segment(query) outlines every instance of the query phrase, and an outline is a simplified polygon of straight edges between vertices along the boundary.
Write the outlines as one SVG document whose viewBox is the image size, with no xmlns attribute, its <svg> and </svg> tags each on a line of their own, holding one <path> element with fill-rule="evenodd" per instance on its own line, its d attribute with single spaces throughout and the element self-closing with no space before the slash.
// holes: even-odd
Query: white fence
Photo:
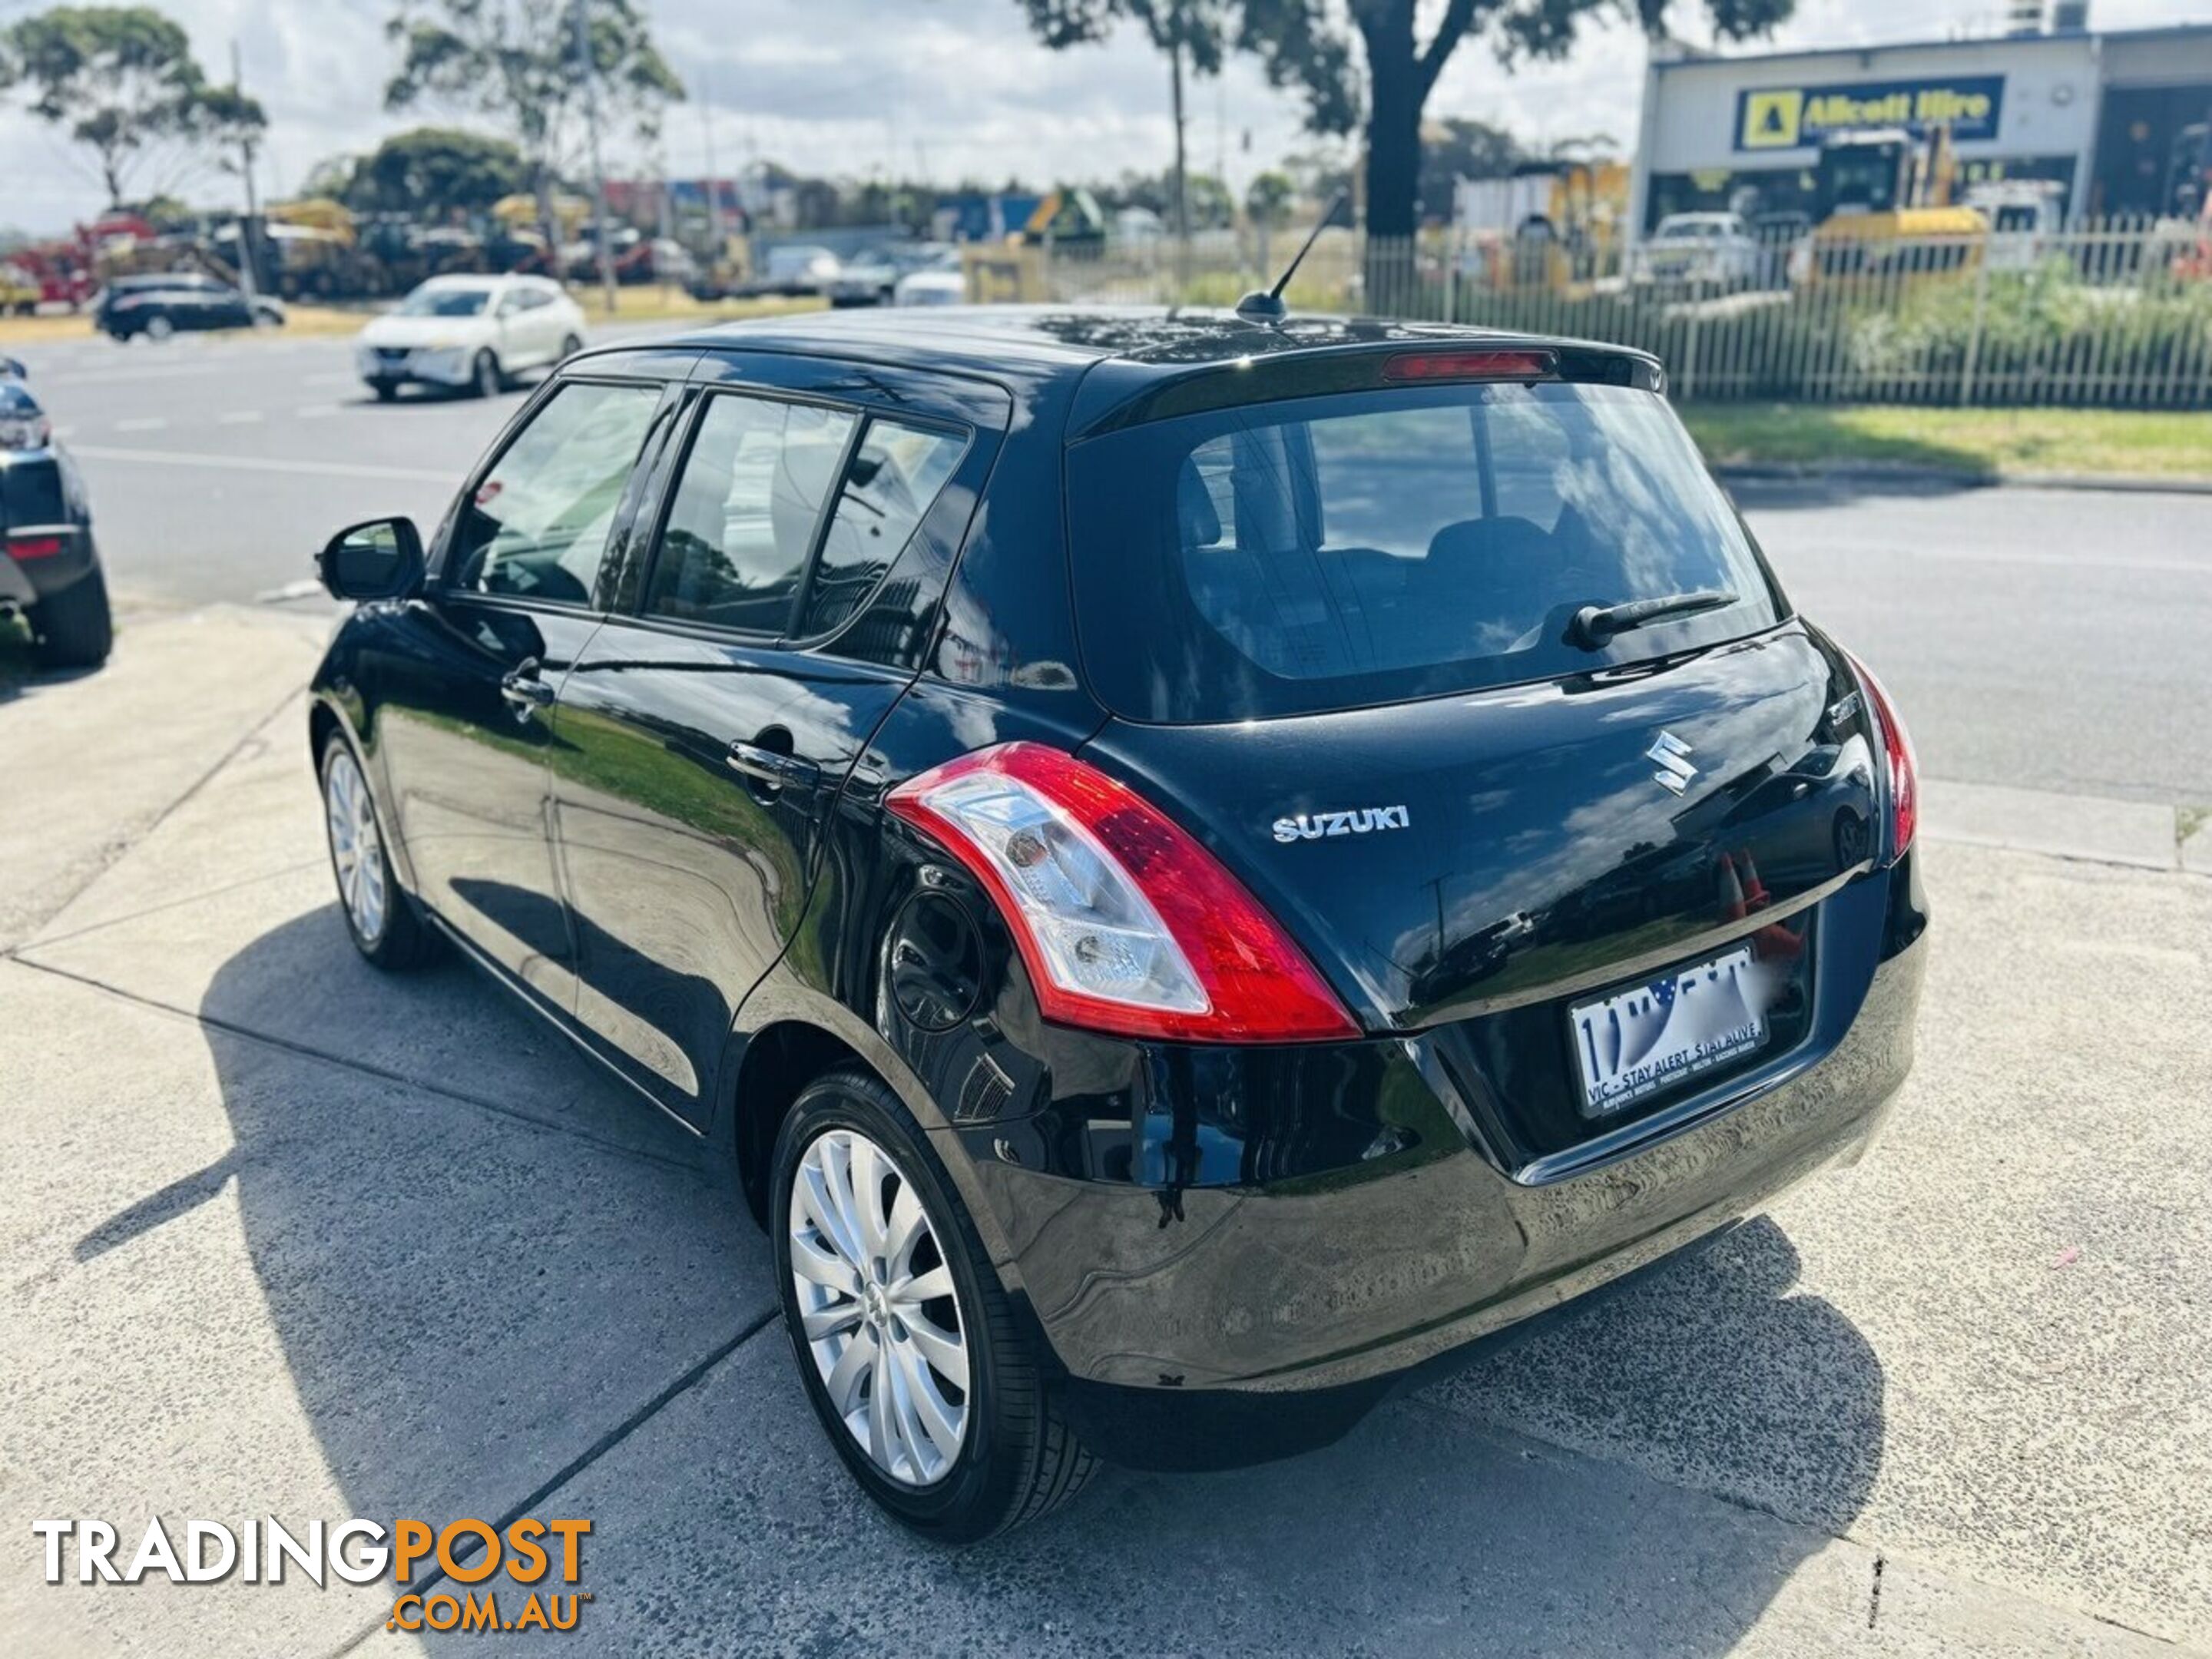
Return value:
<svg viewBox="0 0 2212 1659">
<path fill-rule="evenodd" d="M 1293 308 L 1456 322 L 1633 344 L 1666 362 L 1674 394 L 1683 401 L 1749 399 L 2212 409 L 2212 228 L 2175 221 L 2126 220 L 2047 232 L 1844 240 L 1811 236 L 1696 256 L 1682 266 L 1673 252 L 1650 247 L 1608 250 L 1448 233 L 1388 242 L 1337 229 L 1324 233 L 1291 285 Z M 1266 240 L 1221 232 L 1176 246 L 1040 249 L 1026 287 L 1034 297 L 1061 301 L 1231 304 L 1249 288 L 1266 285 L 1303 239 L 1283 232 Z"/>
</svg>

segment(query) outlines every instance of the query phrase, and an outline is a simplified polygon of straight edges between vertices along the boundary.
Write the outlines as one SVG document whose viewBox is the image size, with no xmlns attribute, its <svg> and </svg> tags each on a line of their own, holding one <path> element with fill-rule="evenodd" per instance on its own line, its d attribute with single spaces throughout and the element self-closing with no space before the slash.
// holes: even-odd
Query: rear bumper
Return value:
<svg viewBox="0 0 2212 1659">
<path fill-rule="evenodd" d="M 1031 1175 L 1005 1162 L 978 1162 L 974 1171 L 1012 1250 L 1011 1269 L 1064 1372 L 1062 1394 L 1095 1450 L 1138 1467 L 1228 1467 L 1325 1445 L 1395 1389 L 1465 1359 L 1483 1339 L 1611 1283 L 1754 1212 L 1814 1171 L 1857 1158 L 1877 1133 L 1909 1068 L 1926 945 L 1917 924 L 1907 939 L 1892 936 L 1844 1030 L 1818 1059 L 1592 1168 L 1538 1183 L 1507 1174 L 1469 1139 L 1425 1157 L 1393 1157 L 1273 1185 L 1146 1188 Z M 1887 909 L 1877 877 L 1862 901 Z"/>
</svg>

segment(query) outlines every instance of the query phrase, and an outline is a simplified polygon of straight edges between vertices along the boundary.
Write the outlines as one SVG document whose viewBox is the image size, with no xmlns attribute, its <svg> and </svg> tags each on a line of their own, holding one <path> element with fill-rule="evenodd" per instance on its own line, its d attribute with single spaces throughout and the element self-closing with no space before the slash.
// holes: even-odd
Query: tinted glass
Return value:
<svg viewBox="0 0 2212 1659">
<path fill-rule="evenodd" d="M 710 398 L 684 466 L 648 586 L 646 609 L 655 615 L 724 627 L 778 635 L 786 630 L 823 508 L 855 422 L 843 411 L 732 396 Z"/>
<path fill-rule="evenodd" d="M 1464 386 L 1261 404 L 1141 426 L 1079 445 L 1069 453 L 1070 518 L 1085 675 L 1107 704 L 1130 718 L 1170 722 L 1221 721 L 1362 706 L 1581 672 L 1735 638 L 1772 624 L 1779 610 L 1745 532 L 1662 398 L 1609 386 Z M 1577 609 L 1698 590 L 1733 592 L 1735 603 L 1622 633 L 1595 651 L 1570 641 L 1567 625 Z"/>
<path fill-rule="evenodd" d="M 612 521 L 660 393 L 655 387 L 572 384 L 559 389 L 505 451 L 460 514 L 448 562 L 450 586 L 569 605 L 589 604 Z"/>
<path fill-rule="evenodd" d="M 820 635 L 836 629 L 858 611 L 884 579 L 951 474 L 965 443 L 956 435 L 877 420 L 871 422 L 845 477 L 808 592 L 805 615 L 796 631 L 802 638 Z"/>
</svg>

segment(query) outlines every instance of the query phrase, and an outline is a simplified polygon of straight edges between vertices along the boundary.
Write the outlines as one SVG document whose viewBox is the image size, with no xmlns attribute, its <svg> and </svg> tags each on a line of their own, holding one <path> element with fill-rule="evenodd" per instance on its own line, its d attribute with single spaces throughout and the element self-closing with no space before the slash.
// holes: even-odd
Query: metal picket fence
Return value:
<svg viewBox="0 0 2212 1659">
<path fill-rule="evenodd" d="M 2045 404 L 2180 410 L 2212 408 L 2212 227 L 2136 218 L 2090 222 L 2064 230 L 1935 238 L 1799 239 L 1767 244 L 1715 269 L 1671 276 L 1649 248 L 1601 249 L 1445 232 L 1388 242 L 1337 229 L 1325 232 L 1292 281 L 1294 308 L 1458 322 L 1635 345 L 1663 359 L 1677 398 L 2004 405 Z M 1282 232 L 1266 239 L 1218 231 L 1181 249 L 1171 242 L 1041 250 L 1032 296 L 1061 301 L 1227 304 L 1272 277 L 1302 239 Z"/>
</svg>

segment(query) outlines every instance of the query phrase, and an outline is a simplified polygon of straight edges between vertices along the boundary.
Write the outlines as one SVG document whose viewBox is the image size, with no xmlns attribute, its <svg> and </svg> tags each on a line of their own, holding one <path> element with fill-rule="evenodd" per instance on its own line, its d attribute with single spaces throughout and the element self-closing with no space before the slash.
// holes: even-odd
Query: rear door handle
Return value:
<svg viewBox="0 0 2212 1659">
<path fill-rule="evenodd" d="M 499 687 L 502 698 L 519 710 L 526 713 L 534 708 L 550 706 L 556 700 L 555 688 L 539 678 L 539 665 L 536 659 L 529 659 L 501 678 Z"/>
<path fill-rule="evenodd" d="M 740 741 L 731 744 L 726 757 L 727 764 L 737 772 L 773 788 L 811 787 L 819 781 L 820 769 L 814 763 L 757 744 Z"/>
</svg>

